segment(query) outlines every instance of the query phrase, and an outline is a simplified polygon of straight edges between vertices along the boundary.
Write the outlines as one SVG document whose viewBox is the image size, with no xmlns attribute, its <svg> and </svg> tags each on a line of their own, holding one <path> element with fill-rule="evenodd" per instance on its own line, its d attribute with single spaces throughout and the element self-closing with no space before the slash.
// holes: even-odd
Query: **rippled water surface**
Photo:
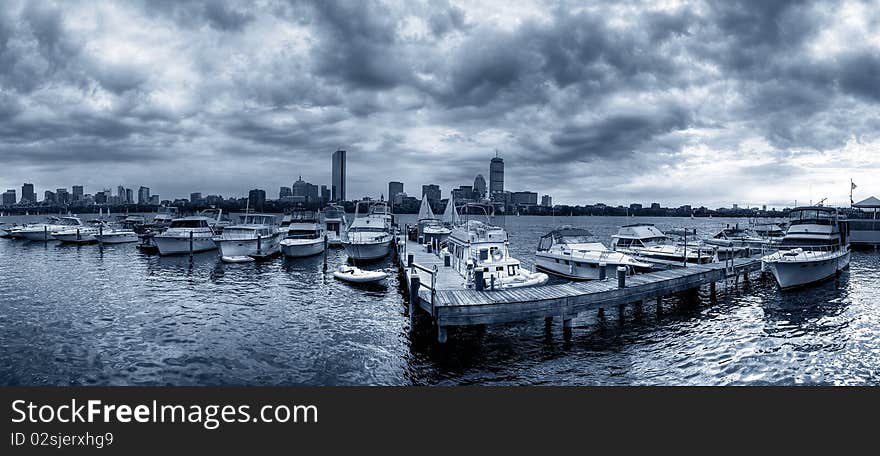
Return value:
<svg viewBox="0 0 880 456">
<path fill-rule="evenodd" d="M 856 251 L 850 268 L 836 279 L 799 291 L 780 293 L 771 277 L 736 286 L 720 286 L 715 302 L 706 293 L 665 298 L 659 313 L 653 304 L 643 308 L 628 307 L 621 323 L 616 308 L 600 321 L 594 313 L 577 317 L 570 337 L 564 337 L 559 321 L 547 328 L 543 320 L 492 326 L 452 329 L 446 346 L 437 346 L 429 320 L 420 317 L 412 329 L 395 274 L 386 286 L 351 287 L 322 272 L 322 257 L 292 261 L 281 258 L 249 264 L 223 264 L 214 251 L 190 258 L 142 255 L 132 244 L 100 248 L 0 239 L 0 384 L 54 385 L 83 384 L 263 385 L 410 384 L 873 384 L 880 384 L 880 254 Z M 605 240 L 629 219 L 608 217 L 509 217 L 502 221 L 510 232 L 513 253 L 529 265 L 538 237 L 562 222 L 586 227 Z M 638 218 L 663 228 L 695 226 L 706 232 L 735 220 Z M 329 270 L 346 260 L 343 250 L 330 250 Z M 373 266 L 394 270 L 391 260 Z"/>
</svg>

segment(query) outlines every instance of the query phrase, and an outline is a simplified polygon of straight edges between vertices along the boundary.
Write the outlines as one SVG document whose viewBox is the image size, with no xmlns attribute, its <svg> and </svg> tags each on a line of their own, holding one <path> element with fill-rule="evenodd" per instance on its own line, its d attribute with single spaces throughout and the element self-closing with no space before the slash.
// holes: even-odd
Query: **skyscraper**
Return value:
<svg viewBox="0 0 880 456">
<path fill-rule="evenodd" d="M 504 163 L 502 158 L 496 152 L 496 156 L 490 160 L 490 181 L 489 186 L 490 196 L 493 196 L 498 193 L 502 193 L 504 190 Z"/>
<path fill-rule="evenodd" d="M 546 207 L 551 207 L 553 206 L 552 201 L 552 197 L 548 195 L 543 195 L 541 199 L 541 206 Z"/>
<path fill-rule="evenodd" d="M 393 181 L 388 183 L 388 192 L 387 197 L 388 201 L 395 201 L 395 196 L 399 193 L 404 193 L 404 184 L 400 182 Z"/>
<path fill-rule="evenodd" d="M 434 206 L 440 202 L 441 196 L 441 191 L 439 186 L 435 184 L 422 185 L 422 197 L 426 197 L 430 205 Z"/>
<path fill-rule="evenodd" d="M 32 183 L 23 183 L 21 190 L 22 193 L 20 203 L 25 204 L 27 203 L 34 204 L 37 202 L 36 194 Z"/>
<path fill-rule="evenodd" d="M 11 206 L 17 203 L 16 195 L 16 189 L 7 189 L 2 198 L 3 204 L 5 206 Z"/>
<path fill-rule="evenodd" d="M 478 174 L 474 180 L 473 189 L 475 198 L 484 198 L 486 195 L 487 188 L 485 179 L 482 174 Z"/>
<path fill-rule="evenodd" d="M 84 191 L 83 186 L 78 185 L 74 185 L 72 188 L 72 201 L 76 203 L 81 202 L 84 200 Z"/>
<path fill-rule="evenodd" d="M 127 201 L 127 193 L 125 187 L 121 185 L 117 187 L 117 194 L 118 200 L 120 204 L 125 204 Z"/>
<path fill-rule="evenodd" d="M 45 190 L 44 193 L 44 198 L 43 202 L 47 204 L 53 204 L 57 202 L 55 193 L 49 190 Z"/>
<path fill-rule="evenodd" d="M 325 203 L 329 202 L 331 198 L 331 193 L 329 188 L 325 185 L 321 185 L 320 187 L 320 191 L 322 202 Z"/>
<path fill-rule="evenodd" d="M 282 198 L 290 197 L 293 195 L 291 187 L 282 186 L 279 190 L 279 199 L 284 199 Z"/>
<path fill-rule="evenodd" d="M 345 201 L 346 197 L 346 150 L 337 150 L 332 156 L 332 187 L 331 185 L 332 200 L 337 201 Z"/>
<path fill-rule="evenodd" d="M 134 202 L 133 190 L 130 188 L 126 188 L 126 203 L 129 204 L 133 204 Z"/>
<path fill-rule="evenodd" d="M 194 192 L 190 194 L 190 202 L 193 203 L 201 203 L 202 199 L 202 195 L 201 192 Z"/>
<path fill-rule="evenodd" d="M 249 191 L 248 200 L 248 206 L 252 209 L 259 211 L 262 211 L 264 207 L 266 199 L 266 195 L 264 190 L 258 189 L 253 189 Z"/>
<path fill-rule="evenodd" d="M 57 188 L 56 191 L 56 199 L 59 204 L 70 204 L 70 194 L 66 188 Z"/>
<path fill-rule="evenodd" d="M 138 205 L 146 205 L 150 204 L 150 188 L 141 186 L 138 191 Z"/>
</svg>

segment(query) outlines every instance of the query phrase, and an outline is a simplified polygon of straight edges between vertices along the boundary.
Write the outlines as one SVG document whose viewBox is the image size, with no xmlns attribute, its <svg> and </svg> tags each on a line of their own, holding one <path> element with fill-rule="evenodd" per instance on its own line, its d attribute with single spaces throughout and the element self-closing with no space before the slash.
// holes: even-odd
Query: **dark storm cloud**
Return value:
<svg viewBox="0 0 880 456">
<path fill-rule="evenodd" d="M 60 176 L 59 164 L 106 162 L 125 176 L 138 175 L 137 164 L 149 164 L 155 182 L 179 186 L 162 191 L 185 196 L 191 189 L 170 174 L 208 157 L 218 158 L 211 168 L 218 192 L 239 192 L 245 170 L 268 174 L 249 178 L 273 191 L 276 184 L 290 185 L 293 172 L 304 171 L 320 184 L 329 179 L 327 154 L 338 147 L 350 149 L 352 192 L 358 195 L 384 187 L 370 182 L 404 180 L 411 195 L 424 183 L 437 182 L 445 187 L 471 183 L 477 172 L 487 176 L 487 160 L 499 148 L 507 161 L 508 188 L 560 194 L 559 202 L 575 197 L 572 182 L 592 182 L 595 189 L 609 186 L 603 177 L 623 168 L 638 182 L 673 181 L 669 173 L 700 175 L 713 164 L 702 149 L 734 164 L 738 154 L 754 154 L 755 164 L 730 166 L 726 178 L 747 180 L 773 172 L 763 159 L 775 158 L 780 174 L 792 179 L 810 171 L 796 162 L 838 150 L 854 138 L 876 141 L 880 79 L 880 41 L 845 35 L 851 27 L 840 22 L 854 14 L 876 31 L 879 12 L 870 6 L 845 15 L 848 5 L 818 2 L 702 1 L 666 9 L 645 1 L 460 4 L 453 0 L 415 2 L 270 0 L 266 2 L 122 0 L 110 3 L 19 1 L 0 9 L 0 160 L 48 180 Z M 615 199 L 666 191 L 671 198 L 730 195 L 733 190 L 706 189 L 691 181 L 685 193 L 660 185 L 634 184 L 612 194 Z M 12 186 L 14 172 L 0 175 L 1 183 Z"/>
</svg>

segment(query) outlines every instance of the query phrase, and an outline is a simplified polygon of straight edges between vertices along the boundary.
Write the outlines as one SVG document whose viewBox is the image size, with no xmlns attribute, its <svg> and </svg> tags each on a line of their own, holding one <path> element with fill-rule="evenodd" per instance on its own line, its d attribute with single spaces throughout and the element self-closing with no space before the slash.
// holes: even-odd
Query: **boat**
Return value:
<svg viewBox="0 0 880 456">
<path fill-rule="evenodd" d="M 220 250 L 221 259 L 225 261 L 235 261 L 236 257 L 266 258 L 279 252 L 279 244 L 281 236 L 274 214 L 255 214 L 249 213 L 240 216 L 239 223 L 225 227 L 222 233 L 214 236 L 214 241 Z"/>
<path fill-rule="evenodd" d="M 823 206 L 807 206 L 794 208 L 789 213 L 789 226 L 782 240 L 778 245 L 778 251 L 762 257 L 762 269 L 770 271 L 782 289 L 796 288 L 829 278 L 848 266 L 850 261 L 849 227 L 847 221 L 841 219 L 837 209 Z"/>
<path fill-rule="evenodd" d="M 678 245 L 669 237 L 652 224 L 641 223 L 637 224 L 625 225 L 619 229 L 618 233 L 612 236 L 611 250 L 626 253 L 650 261 L 660 262 L 695 263 L 706 263 L 714 261 L 714 257 L 709 255 L 702 249 L 698 247 L 691 247 L 684 245 Z"/>
<path fill-rule="evenodd" d="M 332 275 L 337 279 L 353 283 L 374 283 L 381 282 L 387 279 L 388 275 L 385 271 L 375 271 L 363 270 L 353 266 L 347 265 L 341 265 Z"/>
<path fill-rule="evenodd" d="M 209 219 L 209 225 L 217 235 L 221 234 L 225 228 L 233 223 L 226 214 L 224 214 L 222 209 L 216 208 L 208 208 L 200 211 L 198 215 Z"/>
<path fill-rule="evenodd" d="M 103 223 L 96 225 L 91 225 L 70 227 L 60 230 L 52 231 L 52 237 L 60 242 L 65 243 L 85 244 L 98 242 L 96 236 L 99 232 Z"/>
<path fill-rule="evenodd" d="M 324 224 L 320 222 L 320 218 L 319 214 L 313 211 L 296 210 L 290 215 L 284 218 L 288 221 L 285 227 L 285 237 L 280 241 L 281 250 L 285 257 L 298 258 L 316 255 L 324 251 L 325 245 Z"/>
<path fill-rule="evenodd" d="M 488 211 L 483 205 L 473 205 L 484 209 L 486 221 L 470 220 L 457 224 L 453 229 L 441 254 L 449 254 L 451 258 L 450 266 L 465 279 L 465 287 L 480 289 L 499 289 L 541 285 L 550 280 L 547 274 L 539 272 L 532 272 L 523 267 L 519 261 L 510 255 L 508 233 L 503 228 L 490 225 Z"/>
<path fill-rule="evenodd" d="M 438 246 L 443 245 L 451 234 L 451 228 L 457 219 L 454 201 L 450 198 L 447 204 L 443 219 L 449 219 L 450 223 L 446 223 L 441 219 L 435 218 L 430 207 L 427 203 L 427 200 L 423 199 L 423 205 L 427 212 L 428 217 L 423 220 L 420 214 L 419 226 L 425 243 L 434 243 Z M 450 210 L 452 214 L 447 216 Z"/>
<path fill-rule="evenodd" d="M 342 247 L 342 239 L 348 227 L 344 208 L 338 205 L 330 204 L 323 210 L 324 218 L 324 226 L 328 241 L 328 245 L 332 247 Z"/>
<path fill-rule="evenodd" d="M 349 257 L 355 261 L 370 261 L 382 259 L 390 252 L 393 237 L 391 231 L 392 219 L 388 205 L 383 201 L 375 201 L 365 200 L 357 203 L 354 220 L 348 228 L 342 243 Z"/>
<path fill-rule="evenodd" d="M 46 241 L 55 240 L 52 236 L 52 232 L 60 231 L 71 228 L 86 228 L 80 218 L 73 216 L 59 217 L 51 217 L 49 223 L 44 223 L 28 225 L 16 231 L 13 231 L 16 235 L 28 240 L 37 241 Z"/>
<path fill-rule="evenodd" d="M 607 277 L 612 277 L 616 275 L 616 268 L 620 266 L 626 267 L 629 273 L 648 271 L 654 267 L 651 263 L 643 262 L 623 253 L 610 250 L 606 245 L 599 241 L 587 230 L 565 225 L 546 234 L 540 238 L 536 252 L 536 269 L 551 273 L 566 278 L 578 280 L 586 280 L 599 279 L 602 264 L 606 266 Z"/>
<path fill-rule="evenodd" d="M 743 255 L 751 255 L 753 251 L 761 252 L 768 248 L 773 244 L 774 240 L 760 235 L 749 228 L 742 228 L 737 224 L 733 226 L 728 225 L 711 237 L 703 241 L 708 245 L 717 247 L 719 258 L 722 259 Z"/>
<path fill-rule="evenodd" d="M 173 219 L 165 231 L 152 237 L 152 241 L 156 246 L 160 255 L 168 255 L 194 253 L 212 250 L 217 247 L 213 239 L 214 233 L 209 224 L 210 220 L 204 217 L 192 216 Z"/>
<path fill-rule="evenodd" d="M 132 229 L 121 227 L 100 227 L 99 232 L 95 235 L 95 239 L 100 243 L 105 244 L 118 244 L 136 242 L 139 240 L 138 234 Z"/>
<path fill-rule="evenodd" d="M 162 229 L 170 226 L 170 225 L 176 217 L 178 212 L 176 207 L 161 207 L 154 217 L 151 223 L 152 227 Z"/>
</svg>

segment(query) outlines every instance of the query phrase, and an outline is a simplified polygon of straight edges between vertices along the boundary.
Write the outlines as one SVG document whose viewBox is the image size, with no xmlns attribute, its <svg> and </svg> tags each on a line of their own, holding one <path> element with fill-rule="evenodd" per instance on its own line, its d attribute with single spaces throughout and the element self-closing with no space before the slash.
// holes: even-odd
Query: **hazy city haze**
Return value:
<svg viewBox="0 0 880 456">
<path fill-rule="evenodd" d="M 472 184 L 477 173 L 489 177 L 489 161 L 498 149 L 505 161 L 505 190 L 528 190 L 551 195 L 556 204 L 623 203 L 788 205 L 828 197 L 831 203 L 848 204 L 849 178 L 858 184 L 856 199 L 880 192 L 877 179 L 880 120 L 880 7 L 877 2 L 636 2 L 496 2 L 440 1 L 418 2 L 212 2 L 140 1 L 80 2 L 5 1 L 0 16 L 0 191 L 33 181 L 38 191 L 82 184 L 88 194 L 104 188 L 148 186 L 165 199 L 202 194 L 245 195 L 250 188 L 264 188 L 271 199 L 297 179 L 330 186 L 331 153 L 347 149 L 347 199 L 387 192 L 388 181 L 403 181 L 407 193 L 420 197 L 421 184 L 439 183 L 446 198 L 453 186 Z"/>
</svg>

